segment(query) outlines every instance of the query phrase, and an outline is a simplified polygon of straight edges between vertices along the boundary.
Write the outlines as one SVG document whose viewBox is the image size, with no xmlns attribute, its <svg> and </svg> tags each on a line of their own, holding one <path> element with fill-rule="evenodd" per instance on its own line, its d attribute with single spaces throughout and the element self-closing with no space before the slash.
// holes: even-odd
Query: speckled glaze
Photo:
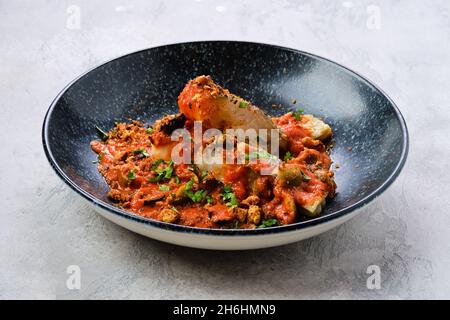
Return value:
<svg viewBox="0 0 450 320">
<path fill-rule="evenodd" d="M 166 241 L 190 246 L 225 249 L 245 249 L 246 245 L 231 248 L 224 245 L 201 245 L 180 239 L 171 241 L 169 237 L 181 234 L 201 237 L 201 241 L 218 236 L 224 241 L 235 236 L 270 236 L 281 232 L 298 233 L 282 242 L 262 242 L 253 244 L 251 248 L 272 246 L 305 238 L 309 229 L 322 224 L 347 220 L 347 215 L 371 201 L 391 184 L 401 170 L 406 159 L 408 147 L 408 134 L 403 118 L 393 102 L 382 92 L 369 82 L 348 69 L 325 59 L 300 51 L 263 44 L 227 41 L 208 41 L 168 45 L 136 52 L 106 63 L 81 76 L 64 89 L 53 102 L 45 118 L 43 129 L 44 148 L 52 166 L 68 185 L 93 204 L 109 219 L 118 221 L 127 220 L 125 227 L 152 237 L 153 233 L 136 230 L 146 225 L 152 229 L 160 229 L 168 232 L 167 237 L 154 237 Z M 166 113 L 177 113 L 177 95 L 189 79 L 202 74 L 209 74 L 218 83 L 246 99 L 252 101 L 270 115 L 278 116 L 298 107 L 323 119 L 332 126 L 334 134 L 333 162 L 340 166 L 336 170 L 337 196 L 326 205 L 321 217 L 287 226 L 253 230 L 216 230 L 191 228 L 154 221 L 133 215 L 113 206 L 106 196 L 108 187 L 92 161 L 97 158 L 90 148 L 89 142 L 96 138 L 95 125 L 109 130 L 116 121 L 127 121 L 130 117 L 150 124 Z M 274 104 L 280 104 L 281 108 L 272 108 Z M 129 224 L 140 224 L 133 228 Z"/>
</svg>

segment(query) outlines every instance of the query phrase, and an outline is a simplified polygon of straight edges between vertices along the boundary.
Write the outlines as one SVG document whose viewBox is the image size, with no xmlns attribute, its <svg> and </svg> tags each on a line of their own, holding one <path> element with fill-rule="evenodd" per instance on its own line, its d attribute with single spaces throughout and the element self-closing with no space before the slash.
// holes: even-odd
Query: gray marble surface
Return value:
<svg viewBox="0 0 450 320">
<path fill-rule="evenodd" d="M 0 70 L 1 124 L 0 193 L 3 199 L 0 214 L 0 298 L 90 299 L 129 298 L 326 298 L 389 298 L 450 298 L 450 218 L 449 211 L 450 175 L 444 167 L 450 157 L 449 139 L 450 131 L 450 3 L 446 1 L 293 1 L 186 1 L 4 1 L 0 3 Z M 220 252 L 189 249 L 161 243 L 132 233 L 101 218 L 59 180 L 48 164 L 41 146 L 41 125 L 48 106 L 56 94 L 76 76 L 101 62 L 126 53 L 157 45 L 184 41 L 209 39 L 244 40 L 271 43 L 300 49 L 330 58 L 363 74 L 387 92 L 401 109 L 409 126 L 411 142 L 409 159 L 402 173 L 393 185 L 361 215 L 338 228 L 309 240 L 277 248 L 243 252 Z M 68 265 L 78 265 L 81 269 L 81 290 L 69 290 L 66 286 Z M 375 264 L 381 269 L 381 288 L 373 290 L 366 288 L 367 268 Z"/>
</svg>

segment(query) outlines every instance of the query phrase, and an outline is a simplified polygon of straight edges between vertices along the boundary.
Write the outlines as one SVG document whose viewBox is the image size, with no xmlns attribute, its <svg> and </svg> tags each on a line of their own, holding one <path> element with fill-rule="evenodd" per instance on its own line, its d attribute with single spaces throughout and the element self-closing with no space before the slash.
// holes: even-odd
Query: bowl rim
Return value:
<svg viewBox="0 0 450 320">
<path fill-rule="evenodd" d="M 101 207 L 111 213 L 123 218 L 168 231 L 196 234 L 226 236 L 251 236 L 272 234 L 299 230 L 334 220 L 344 216 L 366 205 L 382 194 L 395 180 L 403 168 L 406 161 L 409 149 L 409 136 L 407 126 L 404 117 L 392 99 L 382 90 L 370 80 L 349 68 L 341 64 L 321 56 L 300 50 L 273 44 L 248 41 L 224 40 L 201 40 L 197 41 L 179 42 L 142 49 L 113 58 L 106 61 L 91 68 L 77 77 L 69 83 L 59 92 L 50 105 L 45 115 L 42 128 L 42 142 L 44 151 L 51 166 L 57 174 L 71 189 L 94 205 Z M 319 216 L 305 221 L 297 222 L 292 224 L 258 229 L 212 229 L 193 227 L 168 223 L 147 218 L 138 215 L 124 210 L 118 207 L 97 198 L 85 190 L 69 178 L 58 164 L 54 157 L 48 142 L 49 128 L 49 120 L 59 100 L 64 94 L 71 87 L 79 80 L 91 72 L 111 62 L 133 55 L 163 48 L 168 48 L 176 46 L 195 44 L 201 45 L 202 44 L 221 43 L 247 44 L 273 48 L 297 53 L 332 64 L 353 75 L 359 78 L 378 91 L 388 100 L 392 107 L 395 115 L 399 121 L 403 137 L 403 144 L 400 158 L 396 166 L 390 175 L 379 187 L 363 198 L 351 205 L 324 216 Z"/>
</svg>

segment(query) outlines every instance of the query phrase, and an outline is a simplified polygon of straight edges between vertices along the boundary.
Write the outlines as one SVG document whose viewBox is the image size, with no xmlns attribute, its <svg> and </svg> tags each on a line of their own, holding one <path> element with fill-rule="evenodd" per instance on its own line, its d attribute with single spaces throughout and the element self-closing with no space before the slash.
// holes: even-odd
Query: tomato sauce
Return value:
<svg viewBox="0 0 450 320">
<path fill-rule="evenodd" d="M 283 150 L 284 160 L 277 159 L 279 166 L 272 175 L 262 175 L 260 171 L 268 165 L 261 159 L 255 163 L 237 164 L 228 164 L 223 166 L 223 178 L 216 177 L 210 172 L 202 172 L 195 164 L 175 164 L 170 159 L 161 157 L 161 149 L 170 152 L 173 143 L 166 132 L 156 125 L 148 128 L 139 122 L 119 123 L 110 131 L 104 141 L 91 141 L 91 148 L 98 156 L 98 170 L 104 177 L 110 188 L 108 195 L 111 200 L 122 208 L 141 216 L 170 223 L 202 228 L 248 228 L 265 227 L 268 223 L 287 224 L 296 222 L 301 216 L 310 214 L 304 208 L 314 207 L 326 197 L 331 198 L 336 187 L 330 167 L 331 161 L 325 146 L 321 141 L 313 139 L 310 130 L 305 126 L 302 118 L 297 119 L 291 113 L 272 119 L 286 136 L 290 143 L 288 150 Z M 188 120 L 183 126 L 192 133 L 192 122 Z"/>
</svg>

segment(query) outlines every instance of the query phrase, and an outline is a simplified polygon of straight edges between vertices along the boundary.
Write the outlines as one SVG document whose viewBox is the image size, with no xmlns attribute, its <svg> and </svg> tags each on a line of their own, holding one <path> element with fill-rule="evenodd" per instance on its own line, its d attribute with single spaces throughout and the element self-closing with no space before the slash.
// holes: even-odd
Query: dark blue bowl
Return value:
<svg viewBox="0 0 450 320">
<path fill-rule="evenodd" d="M 43 124 L 43 143 L 46 154 L 52 166 L 60 177 L 73 189 L 91 202 L 116 215 L 169 230 L 205 234 L 228 235 L 245 235 L 273 233 L 299 229 L 319 224 L 341 217 L 366 204 L 384 191 L 398 176 L 406 160 L 408 148 L 408 135 L 405 122 L 400 112 L 391 99 L 379 89 L 361 76 L 340 65 L 320 57 L 296 50 L 265 44 L 229 41 L 203 41 L 162 46 L 137 52 L 112 60 L 82 75 L 62 90 L 50 106 Z M 305 112 L 321 117 L 332 126 L 334 134 L 334 147 L 331 158 L 341 167 L 336 172 L 337 194 L 319 217 L 291 225 L 265 229 L 247 230 L 209 230 L 173 225 L 140 217 L 115 207 L 106 196 L 108 187 L 92 161 L 97 158 L 90 148 L 89 142 L 96 138 L 95 125 L 108 129 L 113 127 L 115 121 L 124 121 L 131 118 L 151 123 L 166 113 L 178 112 L 177 96 L 189 79 L 202 74 L 211 75 L 215 81 L 240 96 L 255 103 L 270 115 L 281 115 L 293 109 L 293 98 Z M 272 108 L 274 104 L 281 104 L 281 108 Z"/>
</svg>

